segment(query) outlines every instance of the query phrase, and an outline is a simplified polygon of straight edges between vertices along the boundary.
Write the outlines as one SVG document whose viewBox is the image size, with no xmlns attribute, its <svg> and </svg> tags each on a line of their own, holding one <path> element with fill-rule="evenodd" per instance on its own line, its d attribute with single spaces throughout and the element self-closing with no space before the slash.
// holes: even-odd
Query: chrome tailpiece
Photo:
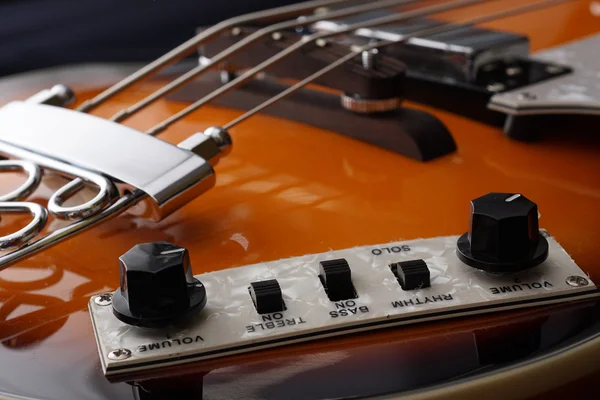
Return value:
<svg viewBox="0 0 600 400">
<path fill-rule="evenodd" d="M 159 221 L 213 186 L 215 182 L 213 166 L 230 148 L 231 140 L 227 132 L 220 128 L 210 128 L 205 132 L 192 135 L 177 146 L 120 124 L 87 114 L 56 106 L 65 106 L 75 98 L 66 86 L 59 85 L 39 93 L 25 101 L 14 101 L 0 108 L 0 154 L 8 159 L 0 161 L 0 172 L 21 171 L 27 175 L 25 182 L 12 192 L 0 196 L 0 213 L 29 213 L 33 217 L 30 223 L 19 231 L 0 237 L 0 250 L 14 249 L 0 256 L 0 268 L 50 246 L 123 211 L 143 198 L 148 196 L 150 207 L 144 215 Z M 37 203 L 24 201 L 39 186 L 44 172 L 51 172 L 73 179 L 56 191 L 49 199 L 46 208 Z M 96 187 L 97 191 L 93 198 L 81 204 L 66 206 L 66 202 L 86 186 Z M 44 230 L 49 214 L 72 223 L 33 241 Z"/>
</svg>

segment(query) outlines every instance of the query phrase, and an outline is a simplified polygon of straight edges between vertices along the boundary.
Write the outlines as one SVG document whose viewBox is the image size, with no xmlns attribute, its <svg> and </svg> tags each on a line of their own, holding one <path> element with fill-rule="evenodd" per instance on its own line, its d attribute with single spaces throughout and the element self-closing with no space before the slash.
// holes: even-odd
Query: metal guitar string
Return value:
<svg viewBox="0 0 600 400">
<path fill-rule="evenodd" d="M 0 271 L 14 263 L 57 244 L 70 237 L 109 219 L 114 218 L 147 196 L 142 190 L 136 189 L 117 199 L 107 207 L 88 217 L 74 222 L 67 226 L 56 230 L 37 240 L 15 250 L 0 256 Z M 463 24 L 472 24 L 490 21 L 500 18 L 534 10 L 573 0 L 546 0 L 532 5 L 515 8 L 511 10 L 492 14 L 488 16 L 459 21 Z M 294 90 L 309 82 L 309 77 L 281 93 L 277 97 L 258 106 L 263 109 L 290 94 Z M 444 31 L 444 27 L 450 30 L 455 28 L 456 22 L 449 22 L 434 28 L 438 33 Z M 361 47 L 367 49 L 403 41 L 409 39 L 407 35 L 395 42 L 387 42 Z M 428 29 L 424 31 L 409 33 L 413 35 L 430 34 L 432 30 Z M 351 58 L 348 54 L 332 65 L 342 64 L 341 59 Z M 239 122 L 251 115 L 242 118 L 238 118 Z M 233 126 L 237 120 L 227 125 Z"/>
<path fill-rule="evenodd" d="M 277 23 L 258 30 L 212 58 L 209 63 L 197 66 L 130 107 L 115 114 L 109 119 L 118 123 L 129 117 L 209 70 L 220 62 L 236 54 L 261 38 L 280 30 L 305 26 L 326 19 L 331 19 L 345 17 L 399 5 L 413 3 L 421 0 L 384 0 L 364 5 L 349 7 L 331 12 L 319 13 L 314 16 L 306 17 L 302 21 L 290 20 Z M 136 81 L 142 79 L 152 73 L 152 65 L 156 65 L 156 70 L 169 63 L 161 61 L 168 59 L 174 61 L 189 48 L 188 42 L 180 47 L 184 50 L 179 51 L 176 49 L 127 78 L 98 96 L 97 99 L 103 98 L 107 99 Z M 224 29 L 218 29 L 214 27 L 208 29 L 208 34 L 201 33 L 191 40 L 196 46 L 209 39 Z M 68 184 L 72 188 L 82 188 L 85 184 L 80 178 L 76 178 Z M 295 7 L 299 10 L 316 7 L 315 2 L 310 2 L 301 7 Z M 281 15 L 272 10 L 267 10 L 260 15 Z M 84 111 L 91 110 L 90 105 L 83 105 L 77 110 Z M 320 1 L 318 7 L 330 5 L 331 1 Z M 251 18 L 246 17 L 247 22 L 256 21 L 256 16 Z"/>
<path fill-rule="evenodd" d="M 321 13 L 315 16 L 305 18 L 301 22 L 294 20 L 281 22 L 261 29 L 215 56 L 210 63 L 196 67 L 129 108 L 120 112 L 113 116 L 112 120 L 118 122 L 134 114 L 138 111 L 208 70 L 219 62 L 233 55 L 262 37 L 281 30 L 301 26 L 306 26 L 312 23 L 326 19 L 344 17 L 381 9 L 397 5 L 413 3 L 421 0 L 384 0 L 364 5 L 347 8 L 331 12 Z M 490 0 L 456 0 L 439 6 L 429 7 L 396 15 L 391 18 L 387 17 L 363 22 L 333 33 L 319 33 L 310 36 L 283 51 L 277 60 L 270 59 L 254 68 L 254 73 L 258 72 L 304 46 L 319 39 L 342 33 L 349 32 L 351 28 L 365 27 L 401 21 L 418 16 L 422 16 L 437 12 L 449 10 L 472 4 L 482 3 Z M 73 194 L 85 186 L 84 180 L 76 178 L 59 190 L 60 193 Z M 207 102 L 244 82 L 254 76 L 248 73 L 241 77 L 242 81 L 238 80 L 233 81 L 234 85 L 227 89 L 223 87 L 211 93 L 212 98 L 207 100 Z M 147 133 L 154 135 L 165 129 L 155 127 Z M 55 199 L 62 199 L 56 196 L 51 199 L 52 209 L 61 209 L 55 205 Z M 78 216 L 83 211 L 79 209 L 73 216 Z M 177 119 L 183 118 L 186 114 L 182 116 L 178 114 Z M 60 215 L 70 215 L 63 211 Z M 202 106 L 196 103 L 196 108 Z"/>
<path fill-rule="evenodd" d="M 440 12 L 452 10 L 496 0 L 455 0 L 439 5 L 421 8 L 417 10 L 409 11 L 398 14 L 394 14 L 349 25 L 345 27 L 332 32 L 325 32 L 312 34 L 304 37 L 297 42 L 289 46 L 280 52 L 247 71 L 235 79 L 216 89 L 206 96 L 193 103 L 189 106 L 146 131 L 149 135 L 155 135 L 163 131 L 174 123 L 184 118 L 188 115 L 217 98 L 240 86 L 268 68 L 309 44 L 324 39 L 342 34 L 348 33 L 363 28 L 367 28 L 405 21 L 410 19 L 427 16 Z"/>
<path fill-rule="evenodd" d="M 491 15 L 463 21 L 458 21 L 456 26 L 447 28 L 447 24 L 441 23 L 431 28 L 403 35 L 401 39 L 393 41 L 383 41 L 376 43 L 358 47 L 351 52 L 332 63 L 267 100 L 228 123 L 222 126 L 224 129 L 228 130 L 256 114 L 291 95 L 295 92 L 361 54 L 365 51 L 382 48 L 390 45 L 403 43 L 417 36 L 428 36 L 443 32 L 450 32 L 468 25 L 474 25 L 533 11 L 574 0 L 545 0 L 529 5 Z"/>
<path fill-rule="evenodd" d="M 396 6 L 418 2 L 422 0 L 384 0 L 351 7 L 306 17 L 301 20 L 288 20 L 273 24 L 258 30 L 232 45 L 214 56 L 207 62 L 199 65 L 188 71 L 171 82 L 157 90 L 138 102 L 112 116 L 111 121 L 120 122 L 129 117 L 163 97 L 171 93 L 175 90 L 213 68 L 219 63 L 227 59 L 261 39 L 276 32 L 288 29 L 308 26 L 312 24 L 323 20 L 341 18 Z"/>
<path fill-rule="evenodd" d="M 180 45 L 104 91 L 95 97 L 82 103 L 76 110 L 83 112 L 89 112 L 98 106 L 134 84 L 154 74 L 162 69 L 194 51 L 198 45 L 212 38 L 225 30 L 244 24 L 252 22 L 259 22 L 270 18 L 279 17 L 283 18 L 298 16 L 305 12 L 332 5 L 346 3 L 352 0 L 313 0 L 252 13 L 239 16 L 228 19 L 208 28 L 189 40 Z"/>
</svg>

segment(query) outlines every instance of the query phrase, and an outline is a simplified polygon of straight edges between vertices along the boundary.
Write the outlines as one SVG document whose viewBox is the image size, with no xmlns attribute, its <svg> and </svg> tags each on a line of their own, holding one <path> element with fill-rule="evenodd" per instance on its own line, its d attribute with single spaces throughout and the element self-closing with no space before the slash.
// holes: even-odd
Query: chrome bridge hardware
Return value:
<svg viewBox="0 0 600 400">
<path fill-rule="evenodd" d="M 212 186 L 214 180 L 212 167 L 208 161 L 188 150 L 182 149 L 156 138 L 119 124 L 86 114 L 66 109 L 23 102 L 12 102 L 0 109 L 0 126 L 4 127 L 0 133 L 0 150 L 2 154 L 34 162 L 41 166 L 74 176 L 83 175 L 84 180 L 92 182 L 100 187 L 102 196 L 106 198 L 113 189 L 108 180 L 124 182 L 130 190 L 140 189 L 152 198 L 158 207 L 159 214 L 166 215 L 183 204 L 179 197 L 189 190 L 202 192 Z M 59 211 L 59 215 L 70 217 L 68 210 L 58 206 L 58 202 L 49 203 Z M 67 192 L 74 189 L 67 187 L 60 190 L 56 197 L 68 197 Z M 76 214 L 76 218 L 87 216 Z M 93 175 L 85 172 L 93 170 Z M 72 166 L 77 166 L 77 172 Z"/>
<path fill-rule="evenodd" d="M 0 257 L 0 269 L 12 262 L 124 210 L 145 196 L 150 196 L 151 209 L 148 214 L 154 219 L 161 219 L 214 185 L 215 180 L 213 166 L 230 147 L 232 141 L 225 129 L 209 128 L 206 132 L 193 135 L 177 146 L 116 123 L 75 111 L 53 106 L 65 104 L 72 100 L 72 92 L 59 85 L 52 89 L 41 92 L 24 102 L 14 101 L 0 108 L 0 153 L 9 159 L 0 162 L 0 171 L 21 170 L 27 174 L 27 179 L 19 188 L 0 197 L 0 213 L 29 212 L 33 220 L 23 229 L 0 238 L 0 250 L 21 247 Z M 75 221 L 70 225 L 49 234 L 35 242 L 29 243 L 45 228 L 48 212 L 36 203 L 23 202 L 39 185 L 44 169 L 74 179 L 55 192 L 48 201 L 47 210 L 56 217 Z M 82 204 L 67 207 L 63 203 L 89 184 L 99 188 L 93 198 Z M 120 198 L 119 190 L 126 194 Z"/>
<path fill-rule="evenodd" d="M 457 236 L 415 240 L 332 251 L 196 275 L 206 289 L 207 304 L 200 313 L 192 315 L 184 322 L 163 328 L 150 329 L 131 326 L 116 318 L 109 302 L 90 300 L 89 307 L 104 373 L 112 380 L 141 379 L 158 369 L 295 343 L 400 325 L 558 303 L 598 297 L 600 292 L 555 240 L 543 232 L 549 244 L 549 257 L 541 265 L 514 275 L 495 275 L 464 265 L 456 255 Z M 351 280 L 356 296 L 345 296 L 345 300 L 331 301 L 319 276 L 322 272 L 321 262 L 328 261 L 337 265 L 347 264 L 351 272 Z M 420 284 L 416 290 L 404 290 L 395 275 L 394 267 L 397 263 L 422 260 L 430 272 L 430 288 Z M 285 307 L 284 311 L 260 313 L 268 298 L 253 298 L 248 288 L 260 285 L 279 286 L 270 296 L 279 296 Z M 131 353 L 128 358 L 116 359 L 109 355 L 121 348 Z M 329 292 L 342 281 L 333 278 L 327 282 Z M 574 277 L 581 277 L 582 285 L 573 285 Z"/>
</svg>

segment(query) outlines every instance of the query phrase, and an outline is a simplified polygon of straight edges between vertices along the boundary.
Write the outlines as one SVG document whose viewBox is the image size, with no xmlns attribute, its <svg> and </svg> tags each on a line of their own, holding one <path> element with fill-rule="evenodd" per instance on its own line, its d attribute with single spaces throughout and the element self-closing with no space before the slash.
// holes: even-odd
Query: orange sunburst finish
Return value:
<svg viewBox="0 0 600 400">
<path fill-rule="evenodd" d="M 85 304 L 91 294 L 115 289 L 119 281 L 117 257 L 139 242 L 166 240 L 189 248 L 195 274 L 214 270 L 311 253 L 403 239 L 459 234 L 466 232 L 469 200 L 491 191 L 520 192 L 537 202 L 541 213 L 540 225 L 549 231 L 596 282 L 600 282 L 598 239 L 600 235 L 600 144 L 596 132 L 571 131 L 532 144 L 508 140 L 498 129 L 469 121 L 455 115 L 423 107 L 439 116 L 451 131 L 459 147 L 456 153 L 425 164 L 339 135 L 281 119 L 258 116 L 233 129 L 234 150 L 216 166 L 217 186 L 162 222 L 154 223 L 128 213 L 1 272 L 0 290 L 0 391 L 33 396 L 60 398 L 130 398 L 129 388 L 110 386 L 100 375 L 95 343 Z M 531 35 L 534 51 L 599 31 L 600 17 L 593 14 L 590 1 L 576 1 L 537 13 L 495 22 L 489 26 Z M 266 353 L 271 357 L 324 352 L 324 346 L 349 351 L 362 342 L 400 342 L 413 338 L 444 337 L 444 332 L 468 332 L 480 328 L 500 325 L 509 318 L 535 318 L 539 310 L 470 320 L 407 328 L 277 350 L 231 359 L 226 364 L 261 360 Z M 192 133 L 231 120 L 239 111 L 207 107 L 160 136 L 175 143 Z M 127 123 L 139 129 L 149 128 L 186 105 L 162 100 Z M 159 83 L 150 81 L 108 102 L 95 113 L 107 117 L 151 92 Z M 57 188 L 59 177 L 46 181 L 33 197 L 42 200 Z M 22 218 L 3 218 L 1 230 L 8 231 L 23 223 Z M 15 185 L 14 177 L 0 177 L 0 191 L 5 192 Z M 476 8 L 477 11 L 499 9 L 519 2 L 508 1 Z M 21 89 L 2 97 L 24 98 L 36 90 Z M 458 19 L 473 15 L 475 8 L 465 12 L 444 14 L 446 18 Z M 91 97 L 96 92 L 78 91 L 79 100 Z M 61 381 L 62 389 L 49 389 L 53 382 Z"/>
</svg>

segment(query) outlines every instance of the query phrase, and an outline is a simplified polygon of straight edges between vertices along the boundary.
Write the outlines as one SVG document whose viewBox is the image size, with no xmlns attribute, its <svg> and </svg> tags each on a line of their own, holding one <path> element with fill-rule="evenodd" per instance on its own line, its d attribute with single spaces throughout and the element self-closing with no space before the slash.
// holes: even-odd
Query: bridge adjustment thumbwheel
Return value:
<svg viewBox="0 0 600 400">
<path fill-rule="evenodd" d="M 116 317 L 127 324 L 145 327 L 161 327 L 173 323 L 201 310 L 205 305 L 207 300 L 205 287 L 201 282 L 193 277 L 188 251 L 184 248 L 165 242 L 154 242 L 137 245 L 120 257 L 120 287 L 113 295 L 113 312 Z"/>
<path fill-rule="evenodd" d="M 469 230 L 459 238 L 457 244 L 457 254 L 460 260 L 469 266 L 489 272 L 498 274 L 518 272 L 538 265 L 545 261 L 548 255 L 548 243 L 545 237 L 539 231 L 537 205 L 520 194 L 500 193 L 490 193 L 471 201 L 470 223 Z"/>
</svg>

